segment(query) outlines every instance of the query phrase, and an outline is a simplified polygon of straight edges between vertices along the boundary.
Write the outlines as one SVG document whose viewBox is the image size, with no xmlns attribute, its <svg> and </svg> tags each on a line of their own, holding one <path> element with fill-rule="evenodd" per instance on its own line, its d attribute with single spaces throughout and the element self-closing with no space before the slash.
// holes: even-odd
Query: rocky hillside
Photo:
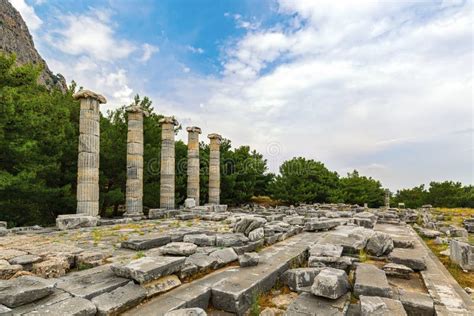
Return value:
<svg viewBox="0 0 474 316">
<path fill-rule="evenodd" d="M 0 52 L 15 53 L 19 64 L 31 63 L 36 65 L 40 65 L 44 68 L 38 81 L 48 87 L 53 87 L 55 86 L 64 91 L 66 90 L 66 83 L 64 77 L 59 74 L 56 75 L 51 72 L 46 63 L 39 54 L 34 45 L 32 37 L 23 19 L 18 11 L 12 6 L 8 0 L 0 0 Z"/>
</svg>

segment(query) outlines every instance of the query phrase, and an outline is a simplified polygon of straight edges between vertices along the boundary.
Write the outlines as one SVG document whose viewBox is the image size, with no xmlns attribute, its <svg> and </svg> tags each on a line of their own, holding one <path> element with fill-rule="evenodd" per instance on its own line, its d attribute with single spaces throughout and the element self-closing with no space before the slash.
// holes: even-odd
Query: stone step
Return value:
<svg viewBox="0 0 474 316">
<path fill-rule="evenodd" d="M 74 296 L 84 298 L 90 299 L 104 293 L 109 292 L 128 283 L 130 280 L 121 277 L 117 277 L 111 270 L 109 265 L 106 265 L 86 270 L 72 273 L 59 279 L 57 284 L 57 288 L 68 292 Z"/>
<path fill-rule="evenodd" d="M 229 267 L 218 270 L 198 280 L 183 285 L 164 294 L 154 298 L 124 313 L 124 315 L 163 315 L 169 311 L 184 308 L 198 307 L 206 309 L 211 300 L 214 307 L 232 313 L 241 314 L 250 307 L 254 294 L 267 291 L 272 288 L 282 273 L 289 269 L 293 262 L 307 260 L 307 251 L 312 244 L 317 241 L 321 234 L 305 232 L 259 251 L 260 261 L 257 266 L 249 267 Z"/>
</svg>

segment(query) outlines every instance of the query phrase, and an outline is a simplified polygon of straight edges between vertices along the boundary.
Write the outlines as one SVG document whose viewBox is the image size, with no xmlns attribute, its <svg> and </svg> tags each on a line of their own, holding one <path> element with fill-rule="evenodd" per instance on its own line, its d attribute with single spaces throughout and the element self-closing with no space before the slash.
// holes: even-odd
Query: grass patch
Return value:
<svg viewBox="0 0 474 316">
<path fill-rule="evenodd" d="M 139 259 L 147 256 L 146 255 L 143 251 L 139 251 L 135 254 L 134 259 Z"/>
<path fill-rule="evenodd" d="M 459 284 L 462 288 L 467 287 L 474 288 L 474 273 L 470 272 L 464 272 L 456 263 L 452 262 L 448 256 L 444 256 L 439 253 L 448 248 L 448 245 L 444 244 L 440 245 L 436 244 L 434 240 L 430 239 L 424 239 L 425 242 L 430 249 L 435 254 L 445 267 Z"/>
<path fill-rule="evenodd" d="M 361 263 L 367 262 L 368 261 L 368 257 L 366 252 L 365 249 L 360 249 L 359 252 L 359 259 Z"/>
</svg>

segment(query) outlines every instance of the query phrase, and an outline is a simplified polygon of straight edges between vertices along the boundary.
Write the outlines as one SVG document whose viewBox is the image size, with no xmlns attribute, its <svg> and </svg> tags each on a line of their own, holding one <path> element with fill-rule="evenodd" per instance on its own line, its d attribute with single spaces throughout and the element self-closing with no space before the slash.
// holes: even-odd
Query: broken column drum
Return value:
<svg viewBox="0 0 474 316">
<path fill-rule="evenodd" d="M 77 214 L 93 216 L 98 216 L 99 212 L 99 159 L 100 137 L 100 118 L 99 105 L 107 102 L 103 96 L 88 90 L 82 90 L 72 96 L 77 100 L 80 100 L 80 115 L 79 134 L 78 157 L 77 195 Z"/>
<path fill-rule="evenodd" d="M 137 105 L 133 105 L 126 108 L 128 119 L 127 148 L 127 165 L 126 200 L 126 212 L 123 216 L 130 217 L 140 218 L 144 216 L 143 211 L 143 159 L 144 145 L 143 124 L 144 116 L 149 114 L 141 107 Z"/>
<path fill-rule="evenodd" d="M 167 209 L 175 209 L 175 133 L 174 129 L 178 124 L 177 120 L 173 117 L 164 117 L 159 122 L 162 127 L 162 137 L 161 160 L 160 194 L 160 208 Z"/>
<path fill-rule="evenodd" d="M 200 171 L 199 148 L 199 134 L 201 134 L 201 129 L 198 127 L 187 127 L 188 137 L 188 150 L 187 173 L 187 197 L 195 199 L 195 205 L 198 206 L 200 201 Z"/>
<path fill-rule="evenodd" d="M 220 203 L 220 145 L 222 138 L 219 134 L 209 134 L 208 137 L 210 140 L 209 168 L 209 203 L 219 205 Z"/>
</svg>

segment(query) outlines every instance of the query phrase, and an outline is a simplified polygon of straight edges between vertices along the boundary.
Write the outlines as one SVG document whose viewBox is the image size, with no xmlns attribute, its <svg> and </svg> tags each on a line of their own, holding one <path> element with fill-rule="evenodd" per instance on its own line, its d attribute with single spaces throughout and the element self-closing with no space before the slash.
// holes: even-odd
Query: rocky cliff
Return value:
<svg viewBox="0 0 474 316">
<path fill-rule="evenodd" d="M 58 87 L 61 91 L 66 91 L 66 83 L 64 77 L 59 74 L 56 75 L 51 72 L 46 63 L 39 54 L 34 45 L 32 37 L 23 19 L 18 11 L 12 6 L 8 0 L 0 0 L 0 52 L 11 53 L 15 53 L 17 57 L 17 63 L 20 64 L 31 63 L 35 65 L 41 65 L 43 69 L 39 78 L 39 83 L 43 84 L 48 87 Z"/>
</svg>

